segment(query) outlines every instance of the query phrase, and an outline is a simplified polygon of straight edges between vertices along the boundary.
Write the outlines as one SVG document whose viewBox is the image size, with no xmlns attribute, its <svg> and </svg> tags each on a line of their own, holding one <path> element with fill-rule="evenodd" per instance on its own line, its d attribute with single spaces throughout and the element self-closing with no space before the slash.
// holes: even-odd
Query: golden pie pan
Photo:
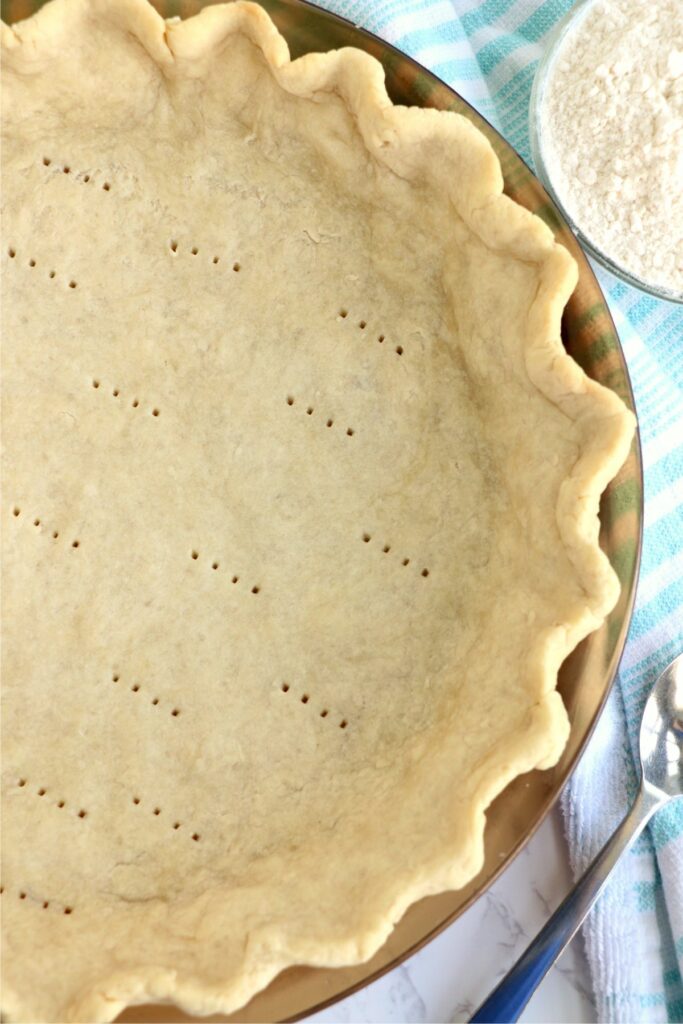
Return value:
<svg viewBox="0 0 683 1024">
<path fill-rule="evenodd" d="M 556 800 L 582 752 L 611 687 L 628 629 L 637 582 L 642 530 L 642 467 L 639 440 L 637 434 L 627 462 L 604 494 L 601 505 L 601 542 L 622 582 L 621 600 L 602 627 L 579 645 L 560 670 L 559 687 L 571 721 L 571 733 L 564 755 L 556 767 L 519 777 L 494 801 L 487 814 L 484 869 L 462 890 L 426 898 L 410 908 L 381 949 L 365 964 L 338 969 L 296 967 L 286 970 L 233 1017 L 211 1016 L 202 1021 L 285 1021 L 308 1015 L 364 986 L 408 957 L 454 920 L 481 895 L 534 832 Z M 389 94 L 396 103 L 457 111 L 470 119 L 490 140 L 502 164 L 506 194 L 544 219 L 576 259 L 580 273 L 579 282 L 563 317 L 563 340 L 568 351 L 591 377 L 616 391 L 631 409 L 635 411 L 628 373 L 616 330 L 596 279 L 576 239 L 545 191 L 520 157 L 486 121 L 456 93 L 421 66 L 376 37 L 302 0 L 260 0 L 287 40 L 294 58 L 310 51 L 324 51 L 345 46 L 356 46 L 375 56 L 384 66 Z M 169 1006 L 130 1007 L 116 1019 L 122 1022 L 184 1022 L 196 1020 Z M 190 16 L 202 6 L 201 0 L 153 0 L 163 17 Z M 2 0 L 2 15 L 7 23 L 29 16 L 40 4 L 40 0 Z"/>
</svg>

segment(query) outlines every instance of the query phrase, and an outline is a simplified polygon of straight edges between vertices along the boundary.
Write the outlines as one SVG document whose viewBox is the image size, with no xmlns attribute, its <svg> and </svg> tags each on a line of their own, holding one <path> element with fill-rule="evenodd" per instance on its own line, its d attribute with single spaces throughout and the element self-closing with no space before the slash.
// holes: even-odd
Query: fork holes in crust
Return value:
<svg viewBox="0 0 683 1024">
<path fill-rule="evenodd" d="M 329 708 L 323 705 L 316 708 L 319 719 L 327 719 L 330 714 Z M 303 692 L 298 696 L 299 702 L 303 705 L 307 705 L 311 704 L 311 695 L 307 692 Z M 279 689 L 284 694 L 289 693 L 291 688 L 288 682 L 281 682 Z M 346 719 L 342 719 L 340 723 L 338 723 L 340 728 L 345 729 L 348 723 Z"/>
<path fill-rule="evenodd" d="M 386 542 L 382 547 L 382 552 L 387 555 L 392 552 L 392 545 Z M 407 556 L 403 556 L 400 561 L 401 566 L 406 567 L 411 564 L 411 559 Z M 424 578 L 430 577 L 430 569 L 426 567 L 420 571 L 420 575 Z M 362 539 L 364 543 L 369 543 L 371 539 L 371 535 L 366 532 L 362 534 Z"/>
</svg>

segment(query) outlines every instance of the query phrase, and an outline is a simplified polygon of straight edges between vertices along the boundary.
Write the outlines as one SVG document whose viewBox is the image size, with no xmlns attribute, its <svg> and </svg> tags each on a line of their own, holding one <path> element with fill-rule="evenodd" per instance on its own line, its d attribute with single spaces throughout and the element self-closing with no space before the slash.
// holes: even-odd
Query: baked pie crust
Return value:
<svg viewBox="0 0 683 1024">
<path fill-rule="evenodd" d="M 503 195 L 501 169 L 485 137 L 460 115 L 391 105 L 379 63 L 354 48 L 289 61 L 287 46 L 262 8 L 246 3 L 208 7 L 188 21 L 164 21 L 142 0 L 54 0 L 32 18 L 3 31 L 3 433 L 4 439 L 3 996 L 5 1013 L 14 1021 L 111 1021 L 127 1003 L 174 1001 L 195 1014 L 236 1010 L 288 964 L 343 965 L 369 958 L 413 900 L 471 880 L 482 864 L 485 808 L 515 775 L 556 762 L 568 733 L 567 717 L 554 685 L 562 659 L 614 606 L 619 585 L 598 543 L 598 497 L 626 456 L 635 422 L 618 397 L 586 377 L 560 346 L 560 316 L 577 277 L 574 263 L 543 223 Z"/>
</svg>

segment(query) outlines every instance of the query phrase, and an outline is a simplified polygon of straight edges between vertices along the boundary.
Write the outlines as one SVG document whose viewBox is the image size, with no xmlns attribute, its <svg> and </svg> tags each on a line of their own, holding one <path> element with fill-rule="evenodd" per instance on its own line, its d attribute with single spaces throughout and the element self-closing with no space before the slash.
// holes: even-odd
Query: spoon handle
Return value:
<svg viewBox="0 0 683 1024">
<path fill-rule="evenodd" d="M 618 859 L 630 846 L 643 829 L 651 816 L 665 801 L 662 793 L 643 783 L 631 809 L 581 878 L 533 941 L 492 993 L 471 1018 L 471 1024 L 508 1024 L 517 1020 L 537 986 L 577 931 L 599 894 Z"/>
</svg>

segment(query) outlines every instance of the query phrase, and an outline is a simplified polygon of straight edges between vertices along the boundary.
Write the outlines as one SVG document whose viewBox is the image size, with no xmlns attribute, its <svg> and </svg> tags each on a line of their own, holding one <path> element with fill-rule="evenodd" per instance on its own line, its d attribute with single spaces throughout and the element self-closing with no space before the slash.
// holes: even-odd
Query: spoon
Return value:
<svg viewBox="0 0 683 1024">
<path fill-rule="evenodd" d="M 601 891 L 621 855 L 630 847 L 654 813 L 669 802 L 683 795 L 683 654 L 677 657 L 658 677 L 647 699 L 640 726 L 640 786 L 631 809 L 575 886 L 530 945 L 492 993 L 471 1018 L 471 1024 L 506 1024 L 517 1020 L 537 986 L 575 934 Z"/>
</svg>

